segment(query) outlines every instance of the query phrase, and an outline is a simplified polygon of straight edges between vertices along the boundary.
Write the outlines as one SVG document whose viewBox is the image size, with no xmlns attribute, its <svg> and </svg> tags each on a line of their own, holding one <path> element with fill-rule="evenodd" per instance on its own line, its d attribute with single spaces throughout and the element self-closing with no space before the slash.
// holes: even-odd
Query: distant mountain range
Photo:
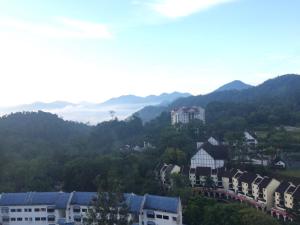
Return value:
<svg viewBox="0 0 300 225">
<path fill-rule="evenodd" d="M 216 102 L 231 102 L 235 103 L 256 102 L 264 106 L 265 103 L 271 103 L 276 104 L 276 102 L 283 103 L 289 102 L 297 106 L 300 106 L 300 76 L 295 74 L 288 74 L 272 79 L 268 80 L 261 84 L 253 87 L 249 85 L 243 83 L 239 81 L 235 81 L 225 85 L 213 92 L 205 95 L 191 96 L 185 98 L 181 98 L 176 100 L 169 105 L 159 106 L 147 106 L 134 114 L 138 116 L 145 122 L 149 121 L 155 118 L 159 115 L 164 111 L 170 111 L 171 109 L 183 106 L 199 106 L 206 107 L 209 103 Z"/>
<path fill-rule="evenodd" d="M 94 124 L 111 119 L 109 111 L 115 111 L 115 115 L 120 119 L 124 119 L 146 106 L 153 105 L 167 105 L 177 99 L 183 97 L 187 97 L 191 95 L 188 93 L 172 92 L 174 93 L 164 93 L 160 95 L 150 95 L 145 97 L 141 97 L 133 95 L 126 95 L 115 98 L 110 99 L 102 103 L 94 103 L 84 102 L 77 104 L 69 102 L 61 101 L 57 101 L 48 103 L 42 102 L 35 102 L 31 104 L 27 104 L 10 107 L 4 107 L 0 108 L 1 115 L 8 114 L 12 112 L 33 111 L 43 111 L 47 112 L 54 113 L 67 120 L 69 120 Z"/>
</svg>

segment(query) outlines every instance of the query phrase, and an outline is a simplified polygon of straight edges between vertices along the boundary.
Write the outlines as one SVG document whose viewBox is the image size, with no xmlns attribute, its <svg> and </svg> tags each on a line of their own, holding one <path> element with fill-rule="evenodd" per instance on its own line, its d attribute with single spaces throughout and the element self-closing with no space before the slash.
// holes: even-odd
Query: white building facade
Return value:
<svg viewBox="0 0 300 225">
<path fill-rule="evenodd" d="M 171 113 L 171 124 L 174 125 L 179 123 L 186 124 L 192 121 L 193 120 L 201 120 L 204 124 L 205 122 L 205 110 L 201 107 L 180 107 L 182 108 L 172 110 Z"/>
<path fill-rule="evenodd" d="M 200 147 L 196 153 L 191 159 L 190 166 L 190 168 L 204 167 L 208 167 L 212 169 L 215 169 L 224 167 L 228 154 L 227 150 L 222 146 L 217 146 L 209 144 L 211 143 L 206 143 Z"/>
</svg>

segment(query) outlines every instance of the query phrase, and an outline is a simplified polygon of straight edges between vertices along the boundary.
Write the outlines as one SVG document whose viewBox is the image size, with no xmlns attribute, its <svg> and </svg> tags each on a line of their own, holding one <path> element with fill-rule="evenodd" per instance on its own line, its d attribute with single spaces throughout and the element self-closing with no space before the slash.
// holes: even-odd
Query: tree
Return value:
<svg viewBox="0 0 300 225">
<path fill-rule="evenodd" d="M 167 148 L 162 157 L 163 162 L 177 165 L 184 165 L 186 161 L 186 156 L 184 152 L 182 150 L 178 149 L 171 148 Z"/>
<path fill-rule="evenodd" d="M 246 208 L 239 210 L 240 218 L 241 216 L 241 221 L 243 225 L 279 225 L 279 223 L 273 218 L 268 215 L 267 215 L 260 211 L 255 210 L 251 208 Z"/>
<path fill-rule="evenodd" d="M 87 216 L 86 225 L 128 225 L 130 222 L 130 216 L 128 206 L 125 199 L 123 194 L 119 193 L 103 192 L 99 192 L 93 201 L 93 206 L 89 210 Z"/>
</svg>

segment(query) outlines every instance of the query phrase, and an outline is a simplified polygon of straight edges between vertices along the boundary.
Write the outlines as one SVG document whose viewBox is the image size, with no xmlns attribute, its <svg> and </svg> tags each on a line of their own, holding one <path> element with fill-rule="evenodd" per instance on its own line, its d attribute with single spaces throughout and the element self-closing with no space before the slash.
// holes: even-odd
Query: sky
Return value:
<svg viewBox="0 0 300 225">
<path fill-rule="evenodd" d="M 82 101 L 101 102 L 112 97 L 129 94 L 143 96 L 175 91 L 188 92 L 195 95 L 207 93 L 232 80 L 241 80 L 250 84 L 256 85 L 267 79 L 289 73 L 300 73 L 300 0 L 294 0 L 130 0 L 51 0 L 46 1 L 34 0 L 0 0 L 0 107 L 39 101 L 48 102 L 62 100 L 77 103 Z"/>
</svg>

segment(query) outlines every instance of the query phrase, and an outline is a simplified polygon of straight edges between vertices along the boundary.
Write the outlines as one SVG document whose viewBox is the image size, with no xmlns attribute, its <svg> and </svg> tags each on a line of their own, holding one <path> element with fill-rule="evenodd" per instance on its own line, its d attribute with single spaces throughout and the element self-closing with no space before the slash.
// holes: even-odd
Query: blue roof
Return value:
<svg viewBox="0 0 300 225">
<path fill-rule="evenodd" d="M 132 213 L 139 213 L 144 197 L 145 196 L 140 196 L 132 193 L 130 194 L 124 194 L 124 196 L 126 200 L 126 202 L 129 208 L 129 211 Z"/>
<path fill-rule="evenodd" d="M 145 202 L 143 208 L 146 209 L 156 210 L 168 212 L 173 213 L 177 213 L 179 202 L 179 198 L 172 197 L 168 197 L 149 195 L 145 195 Z"/>
<path fill-rule="evenodd" d="M 97 193 L 95 192 L 74 192 L 71 200 L 71 204 L 74 205 L 91 205 L 91 201 L 92 203 L 93 198 L 97 197 Z"/>
<path fill-rule="evenodd" d="M 25 193 L 2 193 L 0 200 L 0 206 L 30 205 L 43 205 L 54 206 L 58 209 L 64 209 L 66 208 L 71 194 L 62 192 L 29 192 Z M 125 199 L 131 213 L 139 213 L 142 206 L 144 210 L 145 209 L 156 210 L 174 213 L 177 213 L 178 206 L 180 201 L 179 198 L 148 195 L 143 196 L 133 194 L 124 194 Z M 72 198 L 69 204 L 76 205 L 91 205 L 93 199 L 98 196 L 96 192 L 72 192 Z"/>
<path fill-rule="evenodd" d="M 0 206 L 22 205 L 53 205 L 57 208 L 66 208 L 68 200 L 70 195 L 69 193 L 59 192 L 28 192 L 26 193 L 3 193 L 1 196 L 0 202 Z"/>
</svg>

